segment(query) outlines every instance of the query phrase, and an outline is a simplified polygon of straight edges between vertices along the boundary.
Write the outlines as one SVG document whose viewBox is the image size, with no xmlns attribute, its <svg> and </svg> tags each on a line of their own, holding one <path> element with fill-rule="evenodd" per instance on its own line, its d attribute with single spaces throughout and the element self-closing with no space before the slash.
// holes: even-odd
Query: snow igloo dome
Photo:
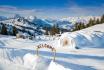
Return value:
<svg viewBox="0 0 104 70">
<path fill-rule="evenodd" d="M 76 49 L 76 43 L 73 37 L 71 37 L 70 33 L 63 33 L 60 38 L 59 41 L 59 46 L 62 47 L 73 49 Z"/>
</svg>

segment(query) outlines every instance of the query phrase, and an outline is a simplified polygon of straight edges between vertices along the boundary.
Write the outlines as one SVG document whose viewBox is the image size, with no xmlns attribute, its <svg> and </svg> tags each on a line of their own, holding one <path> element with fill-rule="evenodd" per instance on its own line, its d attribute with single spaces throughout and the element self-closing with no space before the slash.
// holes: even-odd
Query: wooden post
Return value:
<svg viewBox="0 0 104 70">
<path fill-rule="evenodd" d="M 54 53 L 53 61 L 55 61 L 56 54 L 56 50 L 55 49 L 53 53 Z"/>
<path fill-rule="evenodd" d="M 39 55 L 38 48 L 36 49 L 37 51 L 36 50 L 37 57 Z"/>
</svg>

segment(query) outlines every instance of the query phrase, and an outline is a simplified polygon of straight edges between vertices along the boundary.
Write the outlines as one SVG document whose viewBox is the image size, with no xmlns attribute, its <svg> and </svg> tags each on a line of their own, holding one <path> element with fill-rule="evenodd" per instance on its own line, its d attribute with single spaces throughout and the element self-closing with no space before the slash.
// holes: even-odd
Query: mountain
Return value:
<svg viewBox="0 0 104 70">
<path fill-rule="evenodd" d="M 6 25 L 8 31 L 11 31 L 9 30 L 12 25 L 12 29 L 11 29 L 12 31 L 14 26 L 15 27 L 17 28 L 19 32 L 31 34 L 30 35 L 36 34 L 34 33 L 39 34 L 43 34 L 41 30 L 37 28 L 39 27 L 35 25 L 37 24 L 31 22 L 26 19 L 25 19 L 22 17 L 18 18 L 13 18 L 2 21 L 0 22 Z M 1 25 L 2 27 L 2 24 Z"/>
<path fill-rule="evenodd" d="M 63 18 L 60 20 L 65 21 L 63 20 L 68 21 L 74 24 L 77 22 L 88 23 L 89 20 L 92 19 L 96 19 L 101 17 L 99 16 L 83 16 L 79 17 L 71 17 Z"/>
<path fill-rule="evenodd" d="M 69 30 L 73 28 L 74 24 L 70 23 L 72 22 L 67 21 L 63 20 L 65 21 L 57 21 L 56 24 L 60 27 L 58 28 L 65 29 Z"/>
<path fill-rule="evenodd" d="M 0 16 L 0 23 L 6 24 L 6 26 L 8 30 L 8 31 L 12 32 L 14 26 L 15 27 L 17 28 L 19 32 L 26 33 L 28 33 L 30 35 L 35 35 L 33 34 L 38 35 L 40 35 L 45 34 L 46 30 L 44 29 L 48 28 L 49 31 L 52 27 L 52 26 L 57 25 L 61 31 L 69 31 L 74 28 L 74 24 L 77 22 L 89 23 L 88 22 L 88 21 L 90 18 L 94 18 L 92 16 L 84 17 L 71 17 L 59 19 L 44 19 L 38 18 L 35 16 L 22 17 L 21 15 L 17 14 L 15 15 L 13 16 L 15 17 L 9 18 L 5 18 L 7 17 Z M 0 27 L 2 27 L 2 24 L 0 24 Z"/>
</svg>

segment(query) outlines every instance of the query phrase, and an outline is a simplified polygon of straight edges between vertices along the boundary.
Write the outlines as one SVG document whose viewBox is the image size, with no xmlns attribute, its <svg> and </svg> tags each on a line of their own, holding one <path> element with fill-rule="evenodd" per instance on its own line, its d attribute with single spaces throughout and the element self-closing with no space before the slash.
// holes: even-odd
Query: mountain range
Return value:
<svg viewBox="0 0 104 70">
<path fill-rule="evenodd" d="M 78 22 L 88 23 L 88 21 L 90 18 L 94 18 L 92 16 L 82 17 L 72 17 L 57 19 L 46 19 L 38 18 L 35 16 L 22 17 L 21 15 L 16 14 L 15 16 L 11 18 L 7 18 L 3 16 L 0 16 L 0 23 L 2 23 L 6 25 L 9 32 L 10 31 L 13 29 L 11 27 L 15 26 L 20 32 L 24 33 L 28 33 L 33 35 L 33 34 L 37 35 L 41 35 L 45 33 L 46 32 L 45 29 L 46 28 L 50 29 L 49 30 L 53 27 L 51 26 L 57 25 L 61 30 L 64 29 L 68 31 L 71 31 L 69 30 L 73 29 L 75 23 Z M 3 25 L 1 24 L 0 24 L 1 26 Z M 99 18 L 98 16 L 97 18 Z"/>
</svg>

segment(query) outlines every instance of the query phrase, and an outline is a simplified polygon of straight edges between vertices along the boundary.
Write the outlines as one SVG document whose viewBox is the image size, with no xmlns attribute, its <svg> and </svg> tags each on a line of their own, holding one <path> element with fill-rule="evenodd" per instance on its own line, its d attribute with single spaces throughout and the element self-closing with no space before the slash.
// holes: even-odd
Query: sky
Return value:
<svg viewBox="0 0 104 70">
<path fill-rule="evenodd" d="M 104 0 L 0 0 L 0 16 L 13 16 L 15 14 L 19 14 L 23 16 L 36 16 L 42 18 L 61 18 L 73 16 L 99 16 L 103 14 L 104 14 Z"/>
</svg>

